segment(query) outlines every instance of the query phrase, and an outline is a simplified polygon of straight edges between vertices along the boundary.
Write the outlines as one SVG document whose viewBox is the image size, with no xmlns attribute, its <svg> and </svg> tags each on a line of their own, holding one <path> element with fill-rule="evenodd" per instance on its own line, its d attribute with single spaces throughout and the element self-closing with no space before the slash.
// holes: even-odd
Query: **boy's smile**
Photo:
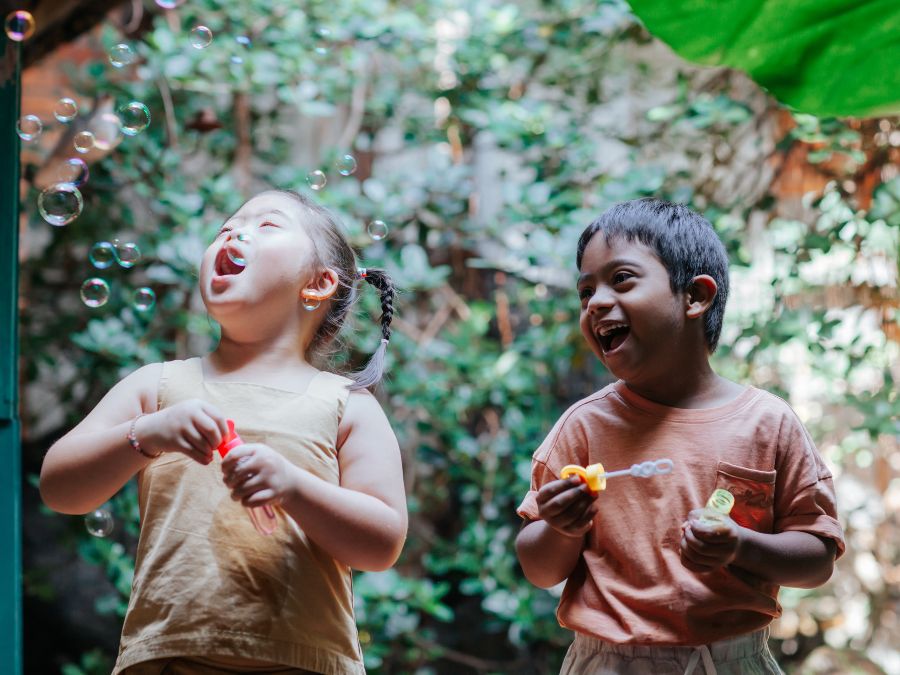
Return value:
<svg viewBox="0 0 900 675">
<path fill-rule="evenodd" d="M 667 270 L 653 251 L 641 243 L 618 237 L 607 243 L 603 232 L 597 232 L 585 249 L 577 288 L 581 302 L 580 327 L 585 340 L 604 365 L 616 376 L 631 384 L 669 376 L 679 364 L 678 356 L 683 337 L 686 307 L 681 294 L 672 291 Z"/>
</svg>

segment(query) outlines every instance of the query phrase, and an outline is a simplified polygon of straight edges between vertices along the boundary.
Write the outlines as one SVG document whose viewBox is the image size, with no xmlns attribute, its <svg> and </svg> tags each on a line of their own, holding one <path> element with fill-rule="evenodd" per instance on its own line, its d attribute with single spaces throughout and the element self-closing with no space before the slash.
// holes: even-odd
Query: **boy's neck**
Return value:
<svg viewBox="0 0 900 675">
<path fill-rule="evenodd" d="M 715 373 L 706 360 L 705 367 L 695 368 L 687 368 L 663 380 L 655 382 L 625 383 L 629 390 L 650 401 L 671 407 L 689 409 L 715 408 L 726 404 L 735 399 L 746 388 Z"/>
</svg>

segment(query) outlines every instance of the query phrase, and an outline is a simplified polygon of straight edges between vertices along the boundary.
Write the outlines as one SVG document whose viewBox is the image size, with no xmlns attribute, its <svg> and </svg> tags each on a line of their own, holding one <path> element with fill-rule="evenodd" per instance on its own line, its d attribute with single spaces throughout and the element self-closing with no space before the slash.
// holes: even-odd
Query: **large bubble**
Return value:
<svg viewBox="0 0 900 675">
<path fill-rule="evenodd" d="M 35 21 L 30 12 L 22 10 L 18 10 L 9 13 L 6 17 L 5 22 L 5 32 L 8 38 L 15 42 L 21 42 L 26 40 L 32 36 L 35 30 Z"/>
<path fill-rule="evenodd" d="M 38 209 L 44 220 L 54 226 L 61 226 L 66 225 L 73 221 L 81 214 L 83 207 L 83 198 L 77 187 L 70 183 L 57 183 L 43 190 L 38 197 Z"/>
<path fill-rule="evenodd" d="M 84 304 L 91 308 L 97 308 L 106 304 L 110 295 L 110 287 L 104 279 L 97 277 L 93 277 L 85 280 L 80 289 L 80 296 Z"/>
<path fill-rule="evenodd" d="M 121 120 L 121 129 L 123 133 L 129 136 L 134 136 L 142 132 L 149 126 L 151 119 L 150 111 L 146 105 L 138 101 L 133 101 L 119 108 L 119 116 Z"/>
</svg>

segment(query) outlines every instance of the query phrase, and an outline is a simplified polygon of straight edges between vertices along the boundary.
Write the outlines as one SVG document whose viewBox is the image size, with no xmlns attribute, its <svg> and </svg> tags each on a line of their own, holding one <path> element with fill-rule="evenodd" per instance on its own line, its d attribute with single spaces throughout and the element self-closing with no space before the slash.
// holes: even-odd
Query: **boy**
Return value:
<svg viewBox="0 0 900 675">
<path fill-rule="evenodd" d="M 780 585 L 812 588 L 829 580 L 836 557 L 844 551 L 843 532 L 837 520 L 832 478 L 799 419 L 783 400 L 755 388 L 739 385 L 715 374 L 708 361 L 718 342 L 728 289 L 727 254 L 708 221 L 682 206 L 648 198 L 622 203 L 605 212 L 582 233 L 576 255 L 582 334 L 595 355 L 620 380 L 570 407 L 534 455 L 531 489 L 517 511 L 526 520 L 515 544 L 526 578 L 543 589 L 566 581 L 557 614 L 560 624 L 577 632 L 560 672 L 565 674 L 632 673 L 691 673 L 702 659 L 707 673 L 781 673 L 767 648 L 768 624 L 781 613 L 776 594 Z M 602 462 L 609 471 L 660 458 L 672 458 L 675 470 L 666 477 L 611 480 L 603 494 L 595 495 L 575 477 L 559 480 L 561 467 Z M 712 529 L 687 515 L 704 504 L 717 487 L 730 491 L 736 500 L 725 526 Z"/>
</svg>

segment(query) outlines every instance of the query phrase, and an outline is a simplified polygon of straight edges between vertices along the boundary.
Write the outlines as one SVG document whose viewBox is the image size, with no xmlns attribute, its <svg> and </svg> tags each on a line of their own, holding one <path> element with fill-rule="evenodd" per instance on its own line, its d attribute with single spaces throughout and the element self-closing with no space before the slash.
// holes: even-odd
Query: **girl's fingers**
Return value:
<svg viewBox="0 0 900 675">
<path fill-rule="evenodd" d="M 220 444 L 223 437 L 219 430 L 215 420 L 207 414 L 203 414 L 194 419 L 194 427 L 196 432 L 203 440 L 209 448 L 214 449 Z"/>
</svg>

